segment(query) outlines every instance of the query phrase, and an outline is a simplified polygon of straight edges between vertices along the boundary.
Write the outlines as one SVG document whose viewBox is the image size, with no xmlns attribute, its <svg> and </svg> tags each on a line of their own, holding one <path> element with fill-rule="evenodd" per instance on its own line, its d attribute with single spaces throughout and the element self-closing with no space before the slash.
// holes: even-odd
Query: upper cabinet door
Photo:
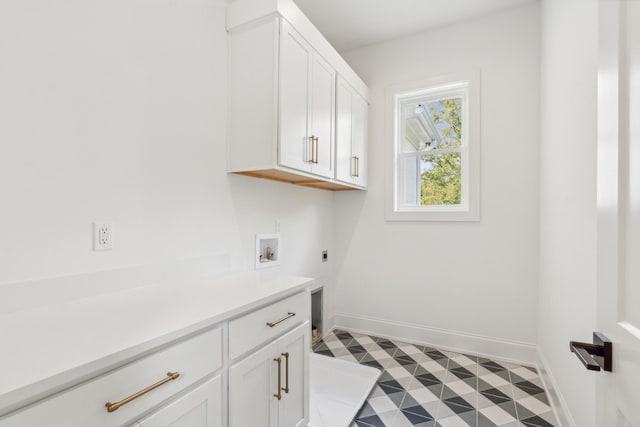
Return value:
<svg viewBox="0 0 640 427">
<path fill-rule="evenodd" d="M 335 86 L 336 72 L 320 55 L 314 52 L 312 63 L 311 108 L 310 120 L 311 124 L 310 135 L 313 139 L 312 144 L 312 173 L 329 178 L 333 177 L 334 164 L 333 163 L 335 95 Z"/>
<path fill-rule="evenodd" d="M 367 182 L 368 168 L 367 164 L 368 160 L 367 155 L 368 133 L 368 105 L 366 101 L 357 94 L 353 92 L 352 99 L 352 156 L 355 170 L 353 183 L 363 187 L 367 187 Z"/>
<path fill-rule="evenodd" d="M 279 163 L 284 166 L 310 172 L 313 159 L 312 144 L 308 127 L 308 120 L 310 108 L 310 95 L 311 67 L 313 52 L 310 46 L 285 20 L 281 20 L 279 90 L 280 94 L 279 121 L 280 140 L 278 149 L 279 155 Z"/>
<path fill-rule="evenodd" d="M 367 186 L 367 173 L 368 103 L 343 79 L 338 76 L 336 124 L 337 129 L 336 152 L 336 179 L 363 187 Z"/>
<path fill-rule="evenodd" d="M 352 138 L 352 97 L 351 90 L 345 81 L 339 76 L 337 86 L 336 135 L 336 179 L 346 182 L 352 182 L 355 171 L 355 161 L 352 157 L 352 146 L 351 142 Z"/>
</svg>

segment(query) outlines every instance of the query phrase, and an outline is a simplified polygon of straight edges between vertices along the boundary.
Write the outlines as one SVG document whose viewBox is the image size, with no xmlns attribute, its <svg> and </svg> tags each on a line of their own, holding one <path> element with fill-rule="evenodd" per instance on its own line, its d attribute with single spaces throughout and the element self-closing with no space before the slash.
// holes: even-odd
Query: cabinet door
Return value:
<svg viewBox="0 0 640 427">
<path fill-rule="evenodd" d="M 367 153 L 368 137 L 368 103 L 356 93 L 353 93 L 352 98 L 352 156 L 355 157 L 355 172 L 354 183 L 365 188 L 367 184 L 368 169 L 367 165 L 368 159 Z"/>
<path fill-rule="evenodd" d="M 280 59 L 280 67 L 279 86 L 280 90 L 279 131 L 279 161 L 281 165 L 305 171 L 310 171 L 312 158 L 311 145 L 308 129 L 308 115 L 310 108 L 310 95 L 309 91 L 311 77 L 312 49 L 306 42 L 285 20 L 281 20 Z M 247 106 L 248 113 L 250 117 L 251 106 Z M 252 125 L 248 121 L 247 126 Z"/>
<path fill-rule="evenodd" d="M 316 139 L 312 144 L 312 156 L 313 162 L 311 171 L 315 174 L 329 178 L 333 177 L 334 118 L 335 92 L 335 70 L 318 54 L 314 52 L 311 75 L 312 79 L 311 92 L 311 128 L 310 135 Z"/>
<path fill-rule="evenodd" d="M 343 79 L 339 76 L 337 84 L 336 135 L 336 179 L 349 183 L 353 182 L 355 171 L 355 160 L 352 153 L 352 90 Z"/>
<path fill-rule="evenodd" d="M 218 375 L 192 390 L 135 424 L 136 427 L 222 427 L 222 383 L 221 376 Z"/>
<path fill-rule="evenodd" d="M 273 395 L 278 393 L 277 386 L 277 364 L 274 360 L 277 356 L 277 343 L 273 343 L 256 352 L 232 366 L 229 371 L 229 427 L 276 427 L 278 423 L 278 399 Z"/>
<path fill-rule="evenodd" d="M 282 385 L 282 398 L 279 409 L 279 427 L 298 427 L 307 426 L 309 419 L 309 357 L 311 337 L 310 332 L 310 323 L 307 321 L 278 340 L 278 349 L 280 356 L 283 360 Z"/>
</svg>

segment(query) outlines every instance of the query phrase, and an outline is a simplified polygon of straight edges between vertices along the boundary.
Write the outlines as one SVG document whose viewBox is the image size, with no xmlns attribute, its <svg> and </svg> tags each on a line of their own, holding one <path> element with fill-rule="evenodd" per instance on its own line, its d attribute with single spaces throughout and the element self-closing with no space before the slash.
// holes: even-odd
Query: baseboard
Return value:
<svg viewBox="0 0 640 427">
<path fill-rule="evenodd" d="M 540 376 L 547 391 L 551 406 L 557 421 L 559 427 L 577 427 L 573 418 L 567 408 L 568 408 L 567 404 L 560 390 L 556 381 L 548 367 L 549 366 L 543 354 L 538 346 L 536 353 L 538 359 L 537 364 Z"/>
<path fill-rule="evenodd" d="M 418 344 L 431 346 L 451 351 L 469 353 L 489 358 L 531 366 L 536 366 L 538 361 L 536 346 L 532 344 L 469 334 L 411 324 L 407 324 L 385 320 L 352 315 L 341 313 L 332 317 L 331 322 L 332 328 L 327 328 L 327 333 L 332 329 L 346 329 L 357 332 Z"/>
</svg>

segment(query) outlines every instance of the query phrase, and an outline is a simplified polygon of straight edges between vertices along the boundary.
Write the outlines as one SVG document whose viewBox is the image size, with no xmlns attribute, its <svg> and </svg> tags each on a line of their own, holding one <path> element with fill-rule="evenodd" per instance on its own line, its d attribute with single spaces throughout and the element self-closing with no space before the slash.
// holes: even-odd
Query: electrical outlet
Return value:
<svg viewBox="0 0 640 427">
<path fill-rule="evenodd" d="M 104 251 L 113 249 L 114 231 L 113 222 L 93 222 L 93 251 Z"/>
<path fill-rule="evenodd" d="M 323 250 L 322 253 L 322 262 L 327 262 L 328 260 L 328 250 Z"/>
</svg>

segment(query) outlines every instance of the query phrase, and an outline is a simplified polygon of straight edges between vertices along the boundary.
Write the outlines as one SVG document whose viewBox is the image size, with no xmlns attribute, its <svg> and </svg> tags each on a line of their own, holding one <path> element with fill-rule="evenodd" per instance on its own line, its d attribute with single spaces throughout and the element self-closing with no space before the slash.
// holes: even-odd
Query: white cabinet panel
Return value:
<svg viewBox="0 0 640 427">
<path fill-rule="evenodd" d="M 346 81 L 339 76 L 337 86 L 337 101 L 336 124 L 337 129 L 336 150 L 336 179 L 345 182 L 366 188 L 368 170 L 367 163 L 368 115 L 368 104 Z"/>
<path fill-rule="evenodd" d="M 354 157 L 356 172 L 355 170 L 354 184 L 364 187 L 367 187 L 368 165 L 367 147 L 368 141 L 368 106 L 367 102 L 355 93 L 352 93 L 352 157 Z"/>
<path fill-rule="evenodd" d="M 136 424 L 136 427 L 222 427 L 222 380 L 220 375 L 218 375 L 166 405 L 166 406 L 150 415 Z"/>
<path fill-rule="evenodd" d="M 310 136 L 316 139 L 311 147 L 314 151 L 312 154 L 312 173 L 320 175 L 329 178 L 333 177 L 334 116 L 335 88 L 335 70 L 316 53 L 314 53 L 312 71 L 311 98 L 311 110 L 310 115 L 311 127 Z"/>
<path fill-rule="evenodd" d="M 280 129 L 279 160 L 281 165 L 305 171 L 311 171 L 311 141 L 309 137 L 307 120 L 310 108 L 309 85 L 311 74 L 312 49 L 304 40 L 286 21 L 281 22 L 280 63 Z"/>
<path fill-rule="evenodd" d="M 233 365 L 229 372 L 229 427 L 305 427 L 309 419 L 309 364 L 310 322 L 306 322 L 272 343 Z"/>
<path fill-rule="evenodd" d="M 337 92 L 337 100 L 336 123 L 337 130 L 336 137 L 336 179 L 347 182 L 351 182 L 353 178 L 352 174 L 355 174 L 355 162 L 352 157 L 352 148 L 351 144 L 352 134 L 352 98 L 351 91 L 346 82 L 338 77 Z"/>
<path fill-rule="evenodd" d="M 274 360 L 277 355 L 277 344 L 272 343 L 232 366 L 229 371 L 229 427 L 276 427 L 278 423 L 278 414 L 277 409 L 278 401 L 273 395 L 278 393 L 277 386 L 277 365 Z"/>
<path fill-rule="evenodd" d="M 284 364 L 283 385 L 284 389 L 279 410 L 279 427 L 301 427 L 306 425 L 309 419 L 309 409 L 308 405 L 309 399 L 309 344 L 311 340 L 309 323 L 305 323 L 281 338 L 278 342 L 279 352 Z"/>
<path fill-rule="evenodd" d="M 229 359 L 235 359 L 245 353 L 261 344 L 271 341 L 297 325 L 306 321 L 310 316 L 310 293 L 302 292 L 232 320 L 229 323 Z"/>
</svg>

